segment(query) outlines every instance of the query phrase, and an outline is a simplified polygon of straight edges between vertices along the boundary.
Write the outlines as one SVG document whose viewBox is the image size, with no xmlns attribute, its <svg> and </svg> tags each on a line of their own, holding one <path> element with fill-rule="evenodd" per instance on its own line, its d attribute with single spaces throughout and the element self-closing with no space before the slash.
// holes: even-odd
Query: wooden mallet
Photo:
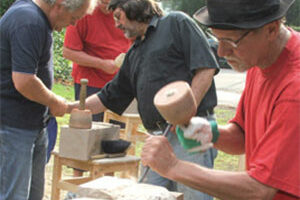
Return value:
<svg viewBox="0 0 300 200">
<path fill-rule="evenodd" d="M 166 136 L 170 129 L 172 125 L 188 124 L 190 119 L 196 114 L 197 108 L 197 103 L 189 84 L 184 81 L 175 81 L 166 85 L 159 90 L 156 94 L 153 101 L 155 106 L 159 112 L 164 118 L 168 124 L 166 128 L 163 133 L 163 136 Z M 144 172 L 141 176 L 137 182 L 142 183 L 149 170 L 148 165 Z"/>
<path fill-rule="evenodd" d="M 156 94 L 154 98 L 154 104 L 157 109 L 167 122 L 174 125 L 184 124 L 188 124 L 190 119 L 196 114 L 197 108 L 197 103 L 189 84 L 184 81 L 176 81 L 168 84 L 159 90 Z"/>
<path fill-rule="evenodd" d="M 120 53 L 115 59 L 114 61 L 116 66 L 119 68 L 121 67 L 124 61 L 126 54 L 124 53 Z"/>
<path fill-rule="evenodd" d="M 90 110 L 86 109 L 85 108 L 85 100 L 87 92 L 87 88 L 88 80 L 86 79 L 81 79 L 80 81 L 81 85 L 80 92 L 80 102 L 79 109 L 76 108 L 71 111 L 70 119 L 69 123 L 69 127 L 71 128 L 86 129 L 90 129 L 92 126 L 92 113 Z"/>
</svg>

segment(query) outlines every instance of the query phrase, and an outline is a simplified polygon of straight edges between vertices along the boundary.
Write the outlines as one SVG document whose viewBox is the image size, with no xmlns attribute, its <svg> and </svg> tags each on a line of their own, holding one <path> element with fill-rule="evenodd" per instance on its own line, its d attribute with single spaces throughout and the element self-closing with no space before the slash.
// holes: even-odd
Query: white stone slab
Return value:
<svg viewBox="0 0 300 200">
<path fill-rule="evenodd" d="M 104 200 L 175 200 L 176 198 L 166 189 L 162 187 L 147 184 L 137 183 L 136 181 L 128 179 L 123 179 L 115 177 L 104 176 L 104 177 L 99 178 L 81 185 L 78 188 L 78 193 L 80 197 L 84 197 L 93 198 Z"/>
</svg>

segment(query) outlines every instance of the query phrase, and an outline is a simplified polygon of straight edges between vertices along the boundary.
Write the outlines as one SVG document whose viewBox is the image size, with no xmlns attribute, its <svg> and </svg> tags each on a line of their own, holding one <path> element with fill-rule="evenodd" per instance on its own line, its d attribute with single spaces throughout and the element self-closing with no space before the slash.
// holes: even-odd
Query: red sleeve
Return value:
<svg viewBox="0 0 300 200">
<path fill-rule="evenodd" d="M 74 50 L 83 50 L 83 46 L 85 35 L 86 34 L 85 31 L 86 30 L 85 25 L 85 18 L 83 18 L 77 22 L 75 26 L 71 25 L 66 28 L 65 38 L 64 42 L 64 46 Z"/>
<path fill-rule="evenodd" d="M 239 125 L 241 129 L 245 130 L 244 129 L 245 124 L 244 121 L 244 108 L 243 110 L 244 100 L 245 90 L 244 90 L 240 98 L 236 111 L 236 113 L 233 119 L 229 120 L 229 123 L 235 123 Z"/>
</svg>

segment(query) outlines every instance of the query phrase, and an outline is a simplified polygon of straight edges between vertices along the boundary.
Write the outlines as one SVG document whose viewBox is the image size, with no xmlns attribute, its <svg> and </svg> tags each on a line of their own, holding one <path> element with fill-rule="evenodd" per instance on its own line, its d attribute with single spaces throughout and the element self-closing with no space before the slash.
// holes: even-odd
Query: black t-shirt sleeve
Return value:
<svg viewBox="0 0 300 200">
<path fill-rule="evenodd" d="M 132 87 L 129 74 L 130 72 L 128 61 L 125 57 L 124 62 L 120 70 L 114 78 L 114 79 L 107 83 L 98 94 L 98 96 L 105 107 L 120 115 L 125 111 L 134 98 L 133 90 Z"/>
<path fill-rule="evenodd" d="M 20 28 L 12 32 L 11 37 L 11 44 L 12 66 L 12 71 L 18 72 L 22 72 L 26 73 L 35 74 L 37 73 L 38 63 L 42 53 L 43 45 L 43 41 L 47 40 L 43 34 L 40 34 L 41 30 L 39 26 L 30 25 L 25 25 Z"/>
<path fill-rule="evenodd" d="M 213 68 L 218 69 L 218 65 L 216 60 L 207 40 L 205 35 L 198 25 L 191 18 L 185 17 L 178 20 L 179 24 L 178 23 L 179 31 L 179 41 L 181 41 L 181 47 L 183 50 L 185 58 L 185 60 L 191 71 L 194 71 L 198 69 L 203 67 L 208 68 Z"/>
</svg>

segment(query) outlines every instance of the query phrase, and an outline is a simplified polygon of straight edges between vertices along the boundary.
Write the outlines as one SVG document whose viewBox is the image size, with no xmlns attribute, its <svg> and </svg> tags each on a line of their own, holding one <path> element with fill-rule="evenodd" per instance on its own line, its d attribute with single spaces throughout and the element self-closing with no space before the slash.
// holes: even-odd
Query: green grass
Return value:
<svg viewBox="0 0 300 200">
<path fill-rule="evenodd" d="M 74 89 L 72 85 L 66 85 L 58 83 L 55 83 L 52 90 L 55 94 L 59 95 L 70 101 L 73 101 L 74 99 Z"/>
<path fill-rule="evenodd" d="M 218 151 L 218 155 L 215 161 L 215 163 L 214 168 L 220 170 L 232 171 L 236 171 L 238 168 L 238 164 L 239 156 L 235 156 L 227 154 L 221 151 Z M 233 117 L 234 117 L 235 112 L 235 108 L 231 107 L 221 106 L 217 106 L 217 107 L 215 110 L 218 124 L 220 125 L 224 125 Z"/>
<path fill-rule="evenodd" d="M 230 120 L 233 116 L 234 118 L 235 113 L 235 109 L 234 107 L 224 106 L 217 106 L 215 110 L 216 118 L 217 116 L 217 121 L 219 125 L 223 125 L 227 124 L 228 120 Z"/>
</svg>

